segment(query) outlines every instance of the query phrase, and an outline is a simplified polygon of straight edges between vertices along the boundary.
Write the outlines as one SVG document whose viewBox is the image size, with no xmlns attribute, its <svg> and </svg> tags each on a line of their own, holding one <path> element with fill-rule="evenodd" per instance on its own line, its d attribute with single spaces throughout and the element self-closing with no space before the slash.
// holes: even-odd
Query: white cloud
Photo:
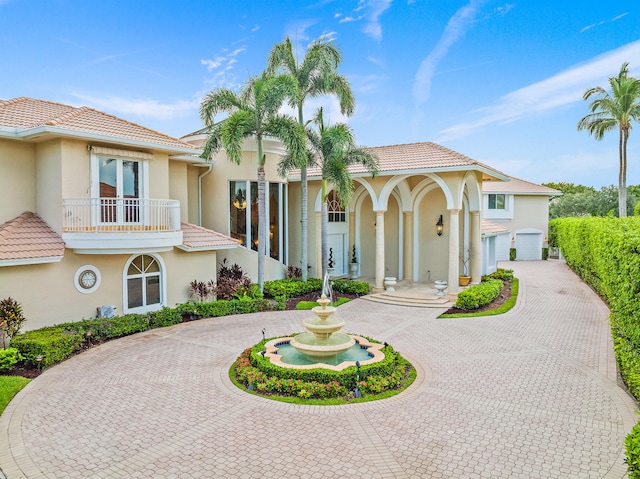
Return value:
<svg viewBox="0 0 640 479">
<path fill-rule="evenodd" d="M 604 20 L 588 25 L 584 27 L 580 30 L 580 33 L 583 33 L 595 27 L 603 25 L 607 23 L 612 23 L 628 15 L 628 11 L 624 13 L 616 16 L 609 20 Z"/>
<path fill-rule="evenodd" d="M 583 93 L 588 88 L 599 85 L 604 87 L 608 86 L 608 77 L 616 75 L 624 61 L 630 63 L 630 75 L 637 76 L 640 72 L 640 39 L 624 46 L 596 57 L 585 63 L 576 65 L 552 77 L 512 92 L 502 97 L 493 105 L 474 112 L 479 116 L 476 120 L 455 125 L 440 132 L 441 136 L 437 141 L 444 141 L 465 136 L 478 129 L 494 124 L 503 124 L 539 114 L 574 103 L 581 102 Z"/>
<path fill-rule="evenodd" d="M 260 28 L 260 26 L 259 25 L 255 25 L 251 30 L 251 32 L 255 32 L 259 30 Z"/>
<path fill-rule="evenodd" d="M 305 41 L 310 39 L 306 31 L 308 29 L 319 22 L 315 19 L 302 19 L 295 21 L 289 23 L 286 28 L 286 34 L 293 42 L 298 41 Z"/>
<path fill-rule="evenodd" d="M 376 65 L 382 67 L 386 66 L 385 65 L 384 61 L 380 59 L 375 57 L 370 56 L 366 58 L 368 59 L 367 60 Z"/>
<path fill-rule="evenodd" d="M 338 98 L 334 95 L 326 95 L 321 97 L 309 98 L 305 101 L 303 109 L 303 118 L 307 121 L 313 118 L 314 115 L 318 108 L 322 107 L 324 119 L 326 124 L 333 124 L 342 122 L 346 124 L 349 120 L 349 118 L 341 113 Z M 281 113 L 289 114 L 295 118 L 297 118 L 297 110 L 286 105 L 281 108 Z"/>
<path fill-rule="evenodd" d="M 470 26 L 475 20 L 480 6 L 484 0 L 471 0 L 468 4 L 458 10 L 450 19 L 437 45 L 431 52 L 422 62 L 419 67 L 414 80 L 413 89 L 413 96 L 417 103 L 424 103 L 429 99 L 430 95 L 431 80 L 439 63 L 447 54 L 452 45 L 458 40 L 463 37 Z"/>
<path fill-rule="evenodd" d="M 236 76 L 232 74 L 233 70 L 233 65 L 238 61 L 236 57 L 241 53 L 246 51 L 246 47 L 240 47 L 230 52 L 227 48 L 221 50 L 219 54 L 215 55 L 213 59 L 207 59 L 201 60 L 201 64 L 207 66 L 207 71 L 213 72 L 213 76 L 205 82 L 214 87 L 219 87 L 232 88 L 238 85 Z"/>
<path fill-rule="evenodd" d="M 358 6 L 348 15 L 344 15 L 340 13 L 334 14 L 334 18 L 340 18 L 339 23 L 349 23 L 353 22 L 364 21 L 363 32 L 367 35 L 379 41 L 382 39 L 382 28 L 380 22 L 380 16 L 391 6 L 392 0 L 359 0 Z"/>
<path fill-rule="evenodd" d="M 81 93 L 72 93 L 73 96 L 83 102 L 88 106 L 95 108 L 99 110 L 113 112 L 118 115 L 165 120 L 192 115 L 199 107 L 199 100 L 181 100 L 174 103 L 162 103 L 156 100 L 129 99 L 116 96 L 108 96 L 102 97 L 89 95 Z"/>
</svg>

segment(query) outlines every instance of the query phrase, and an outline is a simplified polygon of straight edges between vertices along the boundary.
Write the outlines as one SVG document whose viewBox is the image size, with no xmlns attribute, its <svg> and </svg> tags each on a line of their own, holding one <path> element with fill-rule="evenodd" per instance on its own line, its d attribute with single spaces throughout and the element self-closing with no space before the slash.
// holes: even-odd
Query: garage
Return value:
<svg viewBox="0 0 640 479">
<path fill-rule="evenodd" d="M 535 231 L 522 231 L 516 232 L 515 238 L 516 256 L 516 260 L 542 260 L 542 248 L 543 240 L 542 231 Z"/>
</svg>

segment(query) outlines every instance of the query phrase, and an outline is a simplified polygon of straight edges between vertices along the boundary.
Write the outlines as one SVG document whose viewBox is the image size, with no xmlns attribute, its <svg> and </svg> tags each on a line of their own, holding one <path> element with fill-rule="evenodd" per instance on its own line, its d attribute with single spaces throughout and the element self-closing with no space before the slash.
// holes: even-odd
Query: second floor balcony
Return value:
<svg viewBox="0 0 640 479">
<path fill-rule="evenodd" d="M 126 198 L 65 198 L 63 202 L 63 238 L 68 248 L 72 248 L 78 253 L 97 254 L 116 254 L 120 253 L 167 250 L 182 243 L 182 232 L 180 228 L 180 204 L 178 200 Z"/>
</svg>

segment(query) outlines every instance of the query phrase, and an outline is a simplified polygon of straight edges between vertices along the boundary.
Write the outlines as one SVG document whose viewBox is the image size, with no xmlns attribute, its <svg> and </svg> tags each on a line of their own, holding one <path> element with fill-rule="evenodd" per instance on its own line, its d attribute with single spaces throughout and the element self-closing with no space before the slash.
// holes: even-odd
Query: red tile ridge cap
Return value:
<svg viewBox="0 0 640 479">
<path fill-rule="evenodd" d="M 43 124 L 50 126 L 56 126 L 61 124 L 67 121 L 77 117 L 83 114 L 87 111 L 92 109 L 88 107 L 84 106 L 83 107 L 75 108 L 73 110 L 66 114 L 47 121 Z"/>
<path fill-rule="evenodd" d="M 28 101 L 30 99 L 27 97 L 18 97 L 13 99 L 5 100 L 0 100 L 0 107 Z"/>
</svg>

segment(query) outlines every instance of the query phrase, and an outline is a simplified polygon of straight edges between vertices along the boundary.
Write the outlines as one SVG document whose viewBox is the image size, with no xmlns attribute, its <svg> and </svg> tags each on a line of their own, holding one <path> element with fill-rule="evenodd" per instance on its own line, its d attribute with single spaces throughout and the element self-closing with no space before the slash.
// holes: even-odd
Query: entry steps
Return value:
<svg viewBox="0 0 640 479">
<path fill-rule="evenodd" d="M 448 296 L 438 296 L 434 293 L 427 292 L 395 290 L 397 291 L 388 291 L 362 296 L 361 299 L 382 303 L 394 305 L 415 307 L 432 308 L 449 308 L 453 306 L 453 303 Z"/>
</svg>

